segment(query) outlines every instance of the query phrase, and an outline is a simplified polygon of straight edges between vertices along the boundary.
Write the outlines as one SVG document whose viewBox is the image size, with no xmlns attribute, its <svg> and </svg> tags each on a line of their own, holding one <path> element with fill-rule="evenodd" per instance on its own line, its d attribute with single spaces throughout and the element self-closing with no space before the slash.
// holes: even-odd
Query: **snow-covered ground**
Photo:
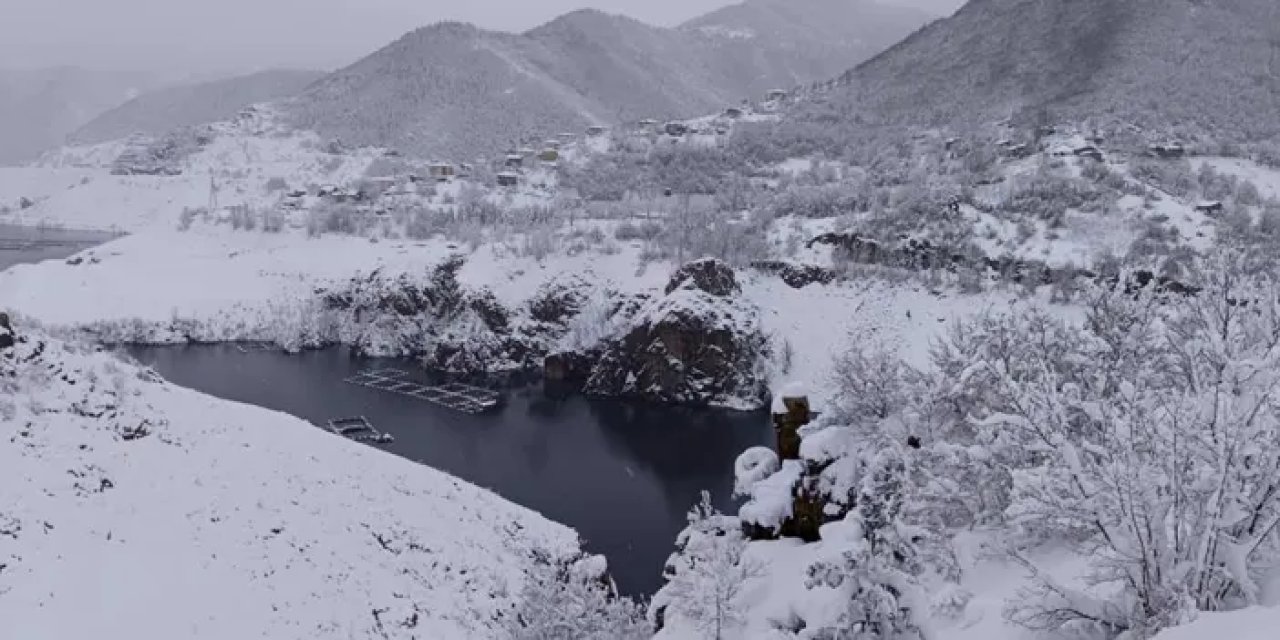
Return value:
<svg viewBox="0 0 1280 640">
<path fill-rule="evenodd" d="M 1195 158 L 1191 162 L 1193 170 L 1200 171 L 1203 166 L 1207 165 L 1221 173 L 1252 182 L 1258 188 L 1260 195 L 1264 198 L 1275 198 L 1280 199 L 1280 169 L 1267 167 L 1246 159 L 1208 156 Z"/>
<path fill-rule="evenodd" d="M 216 399 L 165 383 L 107 353 L 65 343 L 21 325 L 16 328 L 27 340 L 0 359 L 0 468 L 5 469 L 0 506 L 0 636 L 17 639 L 96 637 L 104 640 L 146 638 L 423 638 L 464 640 L 501 637 L 496 628 L 515 603 L 537 549 L 565 559 L 579 553 L 575 532 L 446 474 L 329 434 L 291 416 Z"/>
</svg>

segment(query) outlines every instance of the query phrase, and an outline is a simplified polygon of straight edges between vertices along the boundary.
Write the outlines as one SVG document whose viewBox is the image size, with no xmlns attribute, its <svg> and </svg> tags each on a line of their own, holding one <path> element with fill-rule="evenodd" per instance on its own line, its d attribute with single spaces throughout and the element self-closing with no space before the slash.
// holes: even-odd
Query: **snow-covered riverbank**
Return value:
<svg viewBox="0 0 1280 640">
<path fill-rule="evenodd" d="M 0 465 L 7 481 L 0 488 L 0 617 L 6 638 L 352 638 L 491 638 L 515 605 L 538 550 L 563 559 L 579 554 L 575 532 L 490 493 L 432 469 L 326 433 L 290 416 L 216 399 L 171 385 L 107 353 L 64 342 L 19 324 L 20 344 L 0 353 Z"/>
<path fill-rule="evenodd" d="M 288 342 L 315 310 L 316 289 L 340 285 L 356 276 L 380 270 L 385 277 L 404 273 L 420 277 L 451 255 L 462 254 L 466 260 L 457 278 L 467 289 L 486 290 L 509 309 L 527 304 L 541 286 L 570 274 L 596 290 L 627 294 L 660 294 L 675 265 L 641 260 L 639 246 L 624 245 L 616 252 L 587 251 L 573 256 L 523 257 L 509 247 L 489 244 L 474 250 L 444 241 L 369 240 L 344 236 L 305 237 L 302 233 L 269 234 L 233 231 L 224 227 L 203 227 L 188 231 L 146 230 L 85 252 L 76 259 L 18 266 L 0 274 L 0 300 L 21 315 L 55 327 L 103 329 L 106 338 L 145 342 L 260 340 Z M 923 365 L 930 344 L 954 319 L 988 308 L 1017 304 L 1017 295 L 1008 291 L 975 295 L 933 294 L 917 283 L 895 285 L 875 280 L 812 285 L 796 290 L 768 273 L 740 272 L 743 301 L 761 309 L 761 324 L 781 356 L 778 368 L 769 375 L 810 381 L 817 399 L 824 399 L 835 355 L 853 337 L 870 337 L 898 348 L 904 357 Z"/>
</svg>

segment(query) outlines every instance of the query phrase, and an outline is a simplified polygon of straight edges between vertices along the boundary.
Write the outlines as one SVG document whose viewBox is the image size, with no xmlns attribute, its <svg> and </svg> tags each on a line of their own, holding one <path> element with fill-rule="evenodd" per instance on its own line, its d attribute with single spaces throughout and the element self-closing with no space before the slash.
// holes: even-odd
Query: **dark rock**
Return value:
<svg viewBox="0 0 1280 640">
<path fill-rule="evenodd" d="M 544 358 L 544 377 L 549 381 L 579 386 L 584 385 L 589 377 L 598 355 L 594 353 L 561 352 L 550 354 Z"/>
<path fill-rule="evenodd" d="M 644 306 L 621 337 L 606 343 L 584 387 L 586 393 L 599 396 L 627 397 L 656 402 L 697 405 L 718 404 L 761 404 L 767 394 L 761 363 L 768 354 L 768 342 L 760 327 L 755 310 L 730 296 L 739 290 L 732 270 L 719 261 L 701 260 L 681 268 L 667 289 L 668 294 Z"/>
<path fill-rule="evenodd" d="M 491 291 L 486 290 L 467 296 L 467 307 L 478 315 L 488 330 L 497 334 L 507 334 L 510 330 L 510 313 L 497 299 Z"/>
<path fill-rule="evenodd" d="M 0 349 L 7 349 L 13 347 L 16 341 L 15 333 L 12 327 L 10 319 L 7 313 L 0 312 Z"/>
<path fill-rule="evenodd" d="M 541 288 L 528 303 L 530 317 L 536 321 L 550 324 L 563 325 L 578 314 L 586 302 L 585 291 L 587 287 L 586 282 L 553 282 Z"/>
<path fill-rule="evenodd" d="M 704 258 L 683 265 L 672 275 L 665 289 L 667 295 L 684 286 L 689 286 L 715 296 L 725 297 L 737 295 L 741 291 L 732 268 L 720 260 L 712 258 Z"/>
<path fill-rule="evenodd" d="M 1047 285 L 1057 282 L 1080 279 L 1093 281 L 1104 285 L 1115 286 L 1121 283 L 1118 274 L 1102 275 L 1087 269 L 1066 270 L 1053 268 L 1040 261 L 1019 259 L 1008 256 L 994 258 L 989 256 L 958 253 L 925 240 L 907 239 L 896 245 L 888 245 L 850 233 L 827 233 L 812 238 L 806 246 L 812 248 L 816 243 L 835 247 L 840 257 L 851 262 L 880 265 L 914 270 L 943 269 L 953 272 L 961 268 L 989 272 L 1004 280 L 1019 284 L 1028 283 Z M 1135 271 L 1127 276 L 1124 286 L 1126 292 L 1132 294 L 1150 285 L 1158 292 L 1193 296 L 1199 289 L 1147 271 Z M 777 268 L 770 263 L 763 263 L 766 270 Z"/>
<path fill-rule="evenodd" d="M 750 264 L 755 269 L 778 276 L 784 283 L 793 288 L 800 289 L 815 283 L 830 283 L 836 279 L 836 274 L 833 270 L 814 265 L 799 265 L 783 261 L 757 261 Z"/>
</svg>

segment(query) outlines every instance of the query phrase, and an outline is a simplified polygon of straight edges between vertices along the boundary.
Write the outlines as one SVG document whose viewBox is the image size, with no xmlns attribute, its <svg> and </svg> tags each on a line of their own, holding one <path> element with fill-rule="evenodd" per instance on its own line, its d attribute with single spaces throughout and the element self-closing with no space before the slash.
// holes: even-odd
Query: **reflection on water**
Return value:
<svg viewBox="0 0 1280 640">
<path fill-rule="evenodd" d="M 711 490 L 723 509 L 731 508 L 732 462 L 742 450 L 772 440 L 766 415 L 591 400 L 534 385 L 512 389 L 501 410 L 481 415 L 463 414 L 416 399 L 343 383 L 341 379 L 363 368 L 389 366 L 411 369 L 409 362 L 352 358 L 344 349 L 332 349 L 293 356 L 226 345 L 206 346 L 131 348 L 130 352 L 174 382 L 222 397 L 284 411 L 322 425 L 330 418 L 363 415 L 397 439 L 385 448 L 399 455 L 442 469 L 577 529 L 591 551 L 607 554 L 620 587 L 629 594 L 651 594 L 661 583 L 660 572 L 689 509 L 703 489 Z"/>
</svg>

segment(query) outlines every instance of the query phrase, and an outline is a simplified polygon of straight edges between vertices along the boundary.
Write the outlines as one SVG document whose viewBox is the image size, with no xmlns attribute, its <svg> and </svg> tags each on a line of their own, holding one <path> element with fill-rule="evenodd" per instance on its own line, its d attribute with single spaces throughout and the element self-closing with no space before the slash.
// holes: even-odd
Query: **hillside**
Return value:
<svg viewBox="0 0 1280 640">
<path fill-rule="evenodd" d="M 871 0 L 809 0 L 799 3 L 782 0 L 749 0 L 711 12 L 681 25 L 681 30 L 702 35 L 725 54 L 749 61 L 736 81 L 752 88 L 753 95 L 777 86 L 789 87 L 797 81 L 827 79 L 836 76 L 855 64 L 882 52 L 937 16 L 924 11 Z"/>
<path fill-rule="evenodd" d="M 456 23 L 443 23 L 419 29 L 350 66 L 324 78 L 285 105 L 294 124 L 352 144 L 387 146 L 426 155 L 465 157 L 498 152 L 518 139 L 539 138 L 592 125 L 647 118 L 685 117 L 718 111 L 774 87 L 788 87 L 817 80 L 866 58 L 928 19 L 919 11 L 859 4 L 849 5 L 831 18 L 831 0 L 807 0 L 787 10 L 755 0 L 742 8 L 714 14 L 678 29 L 660 28 L 593 10 L 576 11 L 522 34 L 498 33 Z M 760 25 L 774 22 L 777 15 L 786 15 L 786 29 L 765 31 Z M 752 38 L 740 38 L 743 25 L 755 25 Z"/>
<path fill-rule="evenodd" d="M 155 373 L 91 347 L 64 342 L 18 322 L 18 345 L 0 348 L 0 465 L 13 481 L 0 491 L 0 613 L 11 638 L 95 637 L 110 640 L 129 638 L 498 638 L 533 570 L 535 551 L 568 561 L 578 554 L 575 534 L 569 529 L 443 473 L 324 432 L 292 416 L 208 397 L 159 380 Z"/>
<path fill-rule="evenodd" d="M 135 133 L 158 135 L 176 128 L 231 118 L 244 106 L 294 95 L 322 76 L 320 72 L 292 70 L 271 70 L 245 76 L 204 83 L 166 88 L 143 94 L 98 116 L 71 134 L 69 142 L 80 145 L 94 144 L 126 137 Z"/>
<path fill-rule="evenodd" d="M 843 75 L 838 89 L 804 111 L 811 116 L 835 113 L 873 123 L 929 125 L 981 122 L 1013 116 L 1079 121 L 1087 117 L 1125 122 L 1152 129 L 1178 129 L 1223 140 L 1242 141 L 1280 133 L 1280 7 L 1268 0 L 1083 0 L 1067 3 L 1042 0 L 973 0 L 950 18 L 933 23 L 896 46 Z"/>
<path fill-rule="evenodd" d="M 62 144 L 66 135 L 103 112 L 127 101 L 136 93 L 159 86 L 163 81 L 152 73 L 104 72 L 67 67 L 46 69 L 0 70 L 0 165 L 19 163 L 33 159 L 45 150 Z"/>
</svg>

